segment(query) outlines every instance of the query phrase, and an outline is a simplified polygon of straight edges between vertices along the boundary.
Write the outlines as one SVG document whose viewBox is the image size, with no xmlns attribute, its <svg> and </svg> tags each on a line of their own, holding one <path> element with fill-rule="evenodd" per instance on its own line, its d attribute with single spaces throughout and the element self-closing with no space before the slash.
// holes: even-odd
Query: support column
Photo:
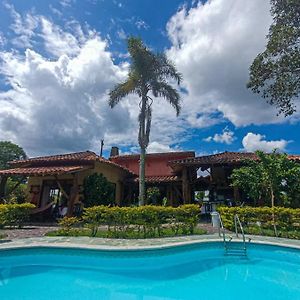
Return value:
<svg viewBox="0 0 300 300">
<path fill-rule="evenodd" d="M 117 206 L 121 206 L 122 201 L 123 189 L 123 184 L 119 179 L 116 184 L 115 197 L 115 203 Z"/>
<path fill-rule="evenodd" d="M 182 175 L 182 184 L 183 202 L 184 204 L 188 204 L 191 203 L 191 192 L 190 185 L 188 179 L 188 171 L 186 166 L 183 170 Z"/>
<path fill-rule="evenodd" d="M 235 202 L 239 202 L 240 200 L 240 193 L 238 187 L 234 186 L 233 190 L 234 192 L 234 200 Z"/>
<path fill-rule="evenodd" d="M 9 176 L 1 176 L 0 179 L 0 203 L 1 203 L 5 200 L 3 200 L 5 196 L 5 192 L 6 184 L 8 177 Z"/>
<path fill-rule="evenodd" d="M 75 204 L 76 200 L 79 196 L 78 176 L 77 174 L 76 174 L 75 173 L 73 181 L 73 185 L 70 191 L 70 195 L 68 200 L 68 204 L 67 217 L 71 217 L 73 214 L 74 206 L 74 202 Z"/>
</svg>

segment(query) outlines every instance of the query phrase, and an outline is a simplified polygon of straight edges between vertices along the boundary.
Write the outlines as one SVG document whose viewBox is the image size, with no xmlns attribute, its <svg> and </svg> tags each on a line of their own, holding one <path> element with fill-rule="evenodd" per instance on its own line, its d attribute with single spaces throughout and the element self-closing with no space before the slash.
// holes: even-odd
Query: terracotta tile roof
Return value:
<svg viewBox="0 0 300 300">
<path fill-rule="evenodd" d="M 258 158 L 255 153 L 247 152 L 221 152 L 223 153 L 213 154 L 214 155 L 201 156 L 193 158 L 188 158 L 179 160 L 175 160 L 169 163 L 173 166 L 180 165 L 187 165 L 206 166 L 220 164 L 218 165 L 227 164 L 239 164 L 245 160 L 247 159 L 254 160 L 258 160 Z M 289 159 L 297 161 L 300 161 L 300 155 L 288 155 Z"/>
<path fill-rule="evenodd" d="M 155 183 L 166 182 L 170 182 L 179 181 L 180 180 L 178 176 L 171 176 L 167 175 L 169 176 L 147 176 L 145 179 L 146 182 L 149 183 Z M 139 178 L 136 178 L 135 181 L 138 182 L 139 180 Z"/>
<path fill-rule="evenodd" d="M 89 166 L 84 166 L 80 165 L 82 166 L 61 166 L 39 167 L 22 167 L 4 170 L 0 170 L 0 176 L 3 175 L 11 176 L 11 175 L 32 176 L 40 176 L 55 175 L 59 175 L 63 174 L 76 172 L 85 170 L 91 167 Z"/>
<path fill-rule="evenodd" d="M 9 162 L 12 167 L 34 168 L 38 168 L 42 169 L 44 167 L 52 168 L 67 167 L 74 165 L 74 163 L 80 165 L 90 165 L 94 162 L 98 161 L 102 162 L 106 164 L 112 165 L 129 173 L 132 175 L 135 174 L 127 168 L 121 165 L 99 156 L 95 153 L 91 151 L 86 151 L 82 152 L 70 153 L 67 154 L 48 156 L 30 158 L 28 159 Z"/>
<path fill-rule="evenodd" d="M 149 157 L 170 157 L 170 159 L 175 156 L 182 156 L 180 155 L 187 157 L 195 157 L 195 152 L 193 151 L 176 151 L 178 152 L 173 151 L 175 152 L 170 152 L 152 153 L 147 153 L 146 156 Z M 140 158 L 140 154 L 136 153 L 137 154 L 130 154 L 114 156 L 110 158 L 112 160 L 120 158 L 121 159 L 138 159 Z"/>
<path fill-rule="evenodd" d="M 98 155 L 91 151 L 83 151 L 85 152 L 80 152 L 57 155 L 49 156 L 36 157 L 23 160 L 19 160 L 10 162 L 11 165 L 20 164 L 25 164 L 37 162 L 51 162 L 80 161 L 94 161 L 97 159 Z"/>
</svg>

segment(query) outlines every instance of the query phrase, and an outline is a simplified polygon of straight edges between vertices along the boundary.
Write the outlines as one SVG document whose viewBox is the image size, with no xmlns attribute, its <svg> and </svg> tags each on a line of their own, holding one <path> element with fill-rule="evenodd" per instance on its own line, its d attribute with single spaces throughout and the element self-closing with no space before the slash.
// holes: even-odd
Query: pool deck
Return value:
<svg viewBox="0 0 300 300">
<path fill-rule="evenodd" d="M 22 248 L 49 247 L 55 247 L 74 248 L 87 249 L 110 250 L 114 251 L 119 250 L 131 250 L 154 249 L 158 249 L 167 248 L 175 246 L 211 242 L 221 242 L 224 240 L 216 234 L 208 234 L 204 235 L 185 236 L 164 238 L 146 239 L 113 239 L 103 238 L 81 237 L 35 237 L 20 239 L 4 239 L 0 240 L 0 250 Z M 300 240 L 294 240 L 281 238 L 254 236 L 247 235 L 247 239 L 251 237 L 251 243 L 267 244 L 295 248 L 300 249 Z M 233 242 L 240 242 L 242 238 L 233 238 Z"/>
</svg>

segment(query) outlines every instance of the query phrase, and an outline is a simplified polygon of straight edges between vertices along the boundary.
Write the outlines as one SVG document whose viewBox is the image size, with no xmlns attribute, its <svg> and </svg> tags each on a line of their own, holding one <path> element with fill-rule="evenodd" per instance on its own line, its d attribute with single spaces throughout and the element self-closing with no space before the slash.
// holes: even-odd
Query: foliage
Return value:
<svg viewBox="0 0 300 300">
<path fill-rule="evenodd" d="M 0 227 L 4 227 L 7 226 L 12 227 L 16 226 L 20 228 L 23 226 L 24 222 L 26 222 L 29 218 L 29 214 L 31 210 L 35 207 L 33 204 L 28 203 L 24 203 L 22 204 L 0 204 Z"/>
<path fill-rule="evenodd" d="M 272 208 L 268 207 L 250 207 L 246 206 L 244 207 L 219 207 L 218 210 L 222 218 L 223 223 L 225 228 L 230 230 L 234 230 L 234 216 L 236 213 L 239 217 L 246 233 L 264 235 L 269 235 L 273 236 L 276 235 L 281 237 L 294 238 L 300 239 L 300 208 L 295 209 L 291 208 L 277 207 Z M 274 214 L 275 223 L 277 230 L 277 234 L 274 231 L 273 216 Z"/>
<path fill-rule="evenodd" d="M 146 200 L 147 204 L 158 204 L 158 203 L 160 196 L 160 191 L 158 187 L 151 187 L 147 189 L 146 194 Z"/>
<path fill-rule="evenodd" d="M 99 227 L 107 227 L 107 236 L 117 238 L 123 238 L 136 234 L 145 238 L 159 236 L 157 237 L 164 236 L 165 230 L 171 231 L 173 235 L 184 234 L 194 234 L 195 228 L 198 222 L 200 210 L 198 205 L 184 205 L 176 208 L 172 207 L 156 206 L 146 205 L 148 206 L 130 207 L 119 207 L 97 206 L 86 209 L 83 218 L 84 223 L 90 230 L 91 236 L 97 236 Z"/>
<path fill-rule="evenodd" d="M 101 174 L 94 173 L 84 179 L 83 187 L 84 201 L 86 207 L 91 207 L 97 205 L 106 205 L 113 204 L 115 200 L 114 198 L 115 192 L 115 188 L 113 184 L 111 183 Z"/>
<path fill-rule="evenodd" d="M 18 203 L 19 204 L 24 203 L 26 200 L 26 196 L 27 184 L 23 183 L 18 184 L 18 182 L 17 182 L 11 178 L 8 178 L 6 185 L 6 190 L 5 203 L 14 204 Z"/>
<path fill-rule="evenodd" d="M 264 98 L 271 104 L 276 106 L 278 110 L 286 116 L 293 114 L 295 110 L 295 106 L 293 102 L 297 99 L 300 93 L 300 50 L 299 46 L 300 42 L 300 0 L 271 0 L 271 13 L 273 17 L 273 22 L 270 27 L 268 36 L 268 42 L 265 51 L 259 54 L 253 62 L 250 68 L 250 80 L 247 87 L 256 93 L 261 93 Z"/>
<path fill-rule="evenodd" d="M 273 206 L 275 205 L 299 207 L 300 203 L 299 194 L 300 196 L 300 184 L 299 180 L 300 176 L 300 166 L 296 163 L 288 159 L 287 154 L 280 154 L 275 151 L 270 154 L 266 154 L 258 150 L 256 153 L 259 159 L 258 161 L 250 160 L 245 160 L 245 166 L 238 169 L 234 169 L 231 177 L 233 186 L 236 186 L 245 191 L 249 198 L 255 201 L 264 202 L 264 204 Z"/>
<path fill-rule="evenodd" d="M 9 162 L 15 160 L 25 159 L 27 157 L 23 149 L 19 146 L 9 141 L 0 141 L 0 169 L 8 169 L 9 167 Z"/>
<path fill-rule="evenodd" d="M 175 80 L 179 86 L 183 77 L 176 69 L 172 62 L 168 60 L 165 54 L 161 53 L 154 53 L 144 45 L 141 39 L 132 37 L 128 39 L 128 51 L 131 59 L 128 77 L 124 82 L 117 85 L 109 92 L 109 104 L 111 108 L 118 104 L 121 100 L 131 94 L 136 94 L 141 98 L 139 105 L 140 111 L 138 119 L 139 121 L 139 129 L 138 140 L 141 150 L 140 161 L 139 200 L 141 205 L 145 205 L 145 157 L 146 149 L 149 143 L 150 132 L 152 116 L 152 104 L 153 100 L 149 95 L 150 92 L 154 97 L 162 97 L 174 107 L 178 115 L 181 109 L 180 102 L 180 96 L 177 90 L 168 83 L 168 79 Z"/>
<path fill-rule="evenodd" d="M 60 228 L 61 226 L 60 232 L 64 234 L 65 235 L 70 235 L 70 234 L 74 235 L 75 232 L 74 227 L 79 227 L 77 226 L 81 223 L 80 222 L 79 218 L 75 217 L 65 217 L 61 219 L 58 224 L 59 224 Z"/>
</svg>

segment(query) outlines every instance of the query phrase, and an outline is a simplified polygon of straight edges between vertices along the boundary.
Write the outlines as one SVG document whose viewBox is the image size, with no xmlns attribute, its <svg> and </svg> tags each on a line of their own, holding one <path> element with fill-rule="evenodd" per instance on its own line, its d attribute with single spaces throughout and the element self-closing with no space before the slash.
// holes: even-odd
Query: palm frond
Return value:
<svg viewBox="0 0 300 300">
<path fill-rule="evenodd" d="M 163 81 L 155 81 L 151 82 L 151 88 L 154 96 L 157 97 L 159 96 L 165 98 L 173 107 L 176 111 L 177 116 L 179 115 L 181 110 L 180 95 L 177 90 L 167 83 Z"/>
<path fill-rule="evenodd" d="M 156 56 L 157 66 L 154 66 L 158 75 L 164 78 L 165 79 L 175 79 L 178 85 L 182 82 L 182 74 L 176 70 L 176 68 L 172 61 L 171 61 L 167 58 L 165 54 L 161 53 L 157 53 Z"/>
<path fill-rule="evenodd" d="M 134 77 L 134 76 L 129 75 L 128 79 L 124 82 L 116 85 L 109 93 L 109 106 L 112 108 L 119 103 L 121 99 L 122 99 L 130 94 L 135 92 L 137 87 L 137 81 Z"/>
</svg>

